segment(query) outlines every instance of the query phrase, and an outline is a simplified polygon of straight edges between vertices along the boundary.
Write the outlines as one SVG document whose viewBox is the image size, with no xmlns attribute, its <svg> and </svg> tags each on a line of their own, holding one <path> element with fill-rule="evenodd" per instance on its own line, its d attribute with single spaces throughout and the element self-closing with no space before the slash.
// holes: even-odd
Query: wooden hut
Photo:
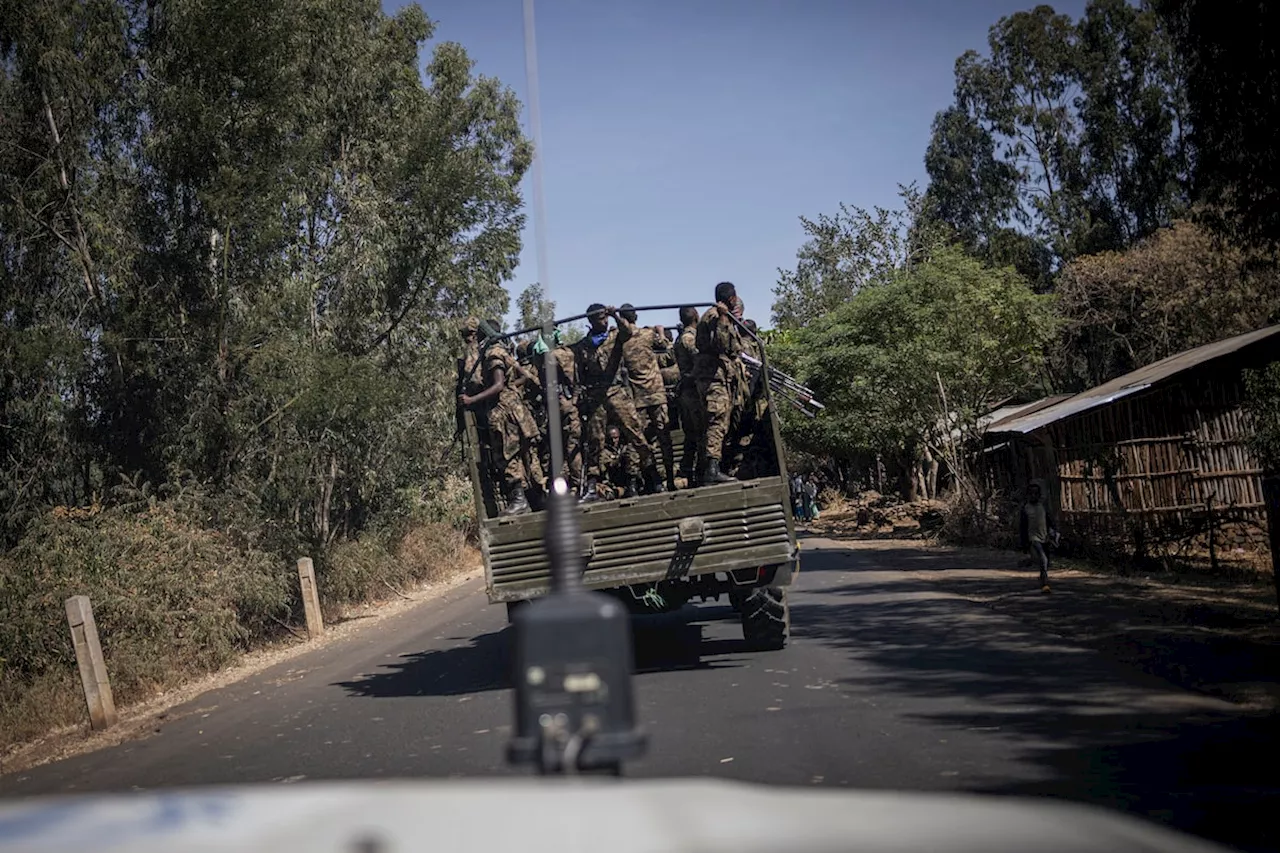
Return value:
<svg viewBox="0 0 1280 853">
<path fill-rule="evenodd" d="M 1280 326 L 1272 326 L 1176 354 L 1082 393 L 1022 410 L 992 423 L 987 432 L 987 462 L 995 481 L 1019 493 L 1030 479 L 1046 480 L 1065 537 L 1087 545 L 1123 545 L 1140 553 L 1156 545 L 1180 547 L 1201 543 L 1214 548 L 1265 546 L 1266 526 L 1259 464 L 1247 444 L 1251 426 L 1241 407 L 1244 369 L 1261 368 L 1280 357 Z"/>
</svg>

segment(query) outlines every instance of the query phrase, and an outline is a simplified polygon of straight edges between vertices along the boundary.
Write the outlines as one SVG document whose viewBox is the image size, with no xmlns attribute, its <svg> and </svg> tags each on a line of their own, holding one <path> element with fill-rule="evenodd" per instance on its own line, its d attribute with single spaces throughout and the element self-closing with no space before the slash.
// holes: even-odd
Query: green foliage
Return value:
<svg viewBox="0 0 1280 853">
<path fill-rule="evenodd" d="M 65 510 L 60 508 L 38 517 L 17 547 L 0 558 L 0 652 L 4 660 L 3 679 L 24 682 L 74 665 L 62 605 L 67 596 L 82 594 L 90 596 L 117 700 L 128 703 L 183 676 L 214 670 L 248 647 L 251 640 L 277 633 L 276 621 L 288 615 L 291 593 L 289 566 L 266 552 L 237 543 L 234 535 L 206 526 L 207 519 L 188 517 L 170 502 L 147 502 L 108 509 Z"/>
<path fill-rule="evenodd" d="M 882 284 L 862 289 L 844 304 L 784 340 L 777 341 L 776 359 L 794 370 L 828 407 L 821 417 L 811 420 L 787 417 L 787 436 L 798 450 L 847 459 L 859 452 L 901 457 L 913 453 L 923 442 L 937 447 L 946 441 L 945 421 L 961 432 L 961 441 L 975 434 L 979 418 L 1003 399 L 1025 388 L 1035 377 L 1042 362 L 1044 345 L 1054 330 L 1050 298 L 1034 294 L 1024 279 L 1011 269 L 990 269 L 953 247 L 943 247 L 909 270 L 900 270 Z"/>
<path fill-rule="evenodd" d="M 416 5 L 387 16 L 375 0 L 166 1 L 161 12 L 130 0 L 10 2 L 0 19 L 0 367 L 0 421 L 6 452 L 0 475 L 0 540 L 9 547 L 48 505 L 85 505 L 123 476 L 155 485 L 192 480 L 248 496 L 261 518 L 291 524 L 290 542 L 323 547 L 374 522 L 400 491 L 428 481 L 451 436 L 453 324 L 459 316 L 504 314 L 523 221 L 518 185 L 531 157 L 512 93 L 490 78 L 477 77 L 463 48 L 447 41 L 420 55 L 434 27 Z"/>
<path fill-rule="evenodd" d="M 541 325 L 548 320 L 554 319 L 556 308 L 556 302 L 546 299 L 544 290 L 541 284 L 535 283 L 528 286 L 517 296 L 516 305 L 519 315 L 519 328 L 530 328 Z"/>
<path fill-rule="evenodd" d="M 1043 289 L 1056 266 L 1078 255 L 1126 246 L 1170 222 L 1188 204 L 1192 155 L 1186 138 L 1187 116 L 1185 89 L 1167 34 L 1154 13 L 1120 0 L 1092 0 L 1078 23 L 1044 5 L 1003 18 L 990 30 L 988 57 L 971 50 L 957 60 L 955 104 L 938 114 L 925 160 L 930 179 L 926 207 L 971 251 L 997 264 L 1013 263 Z"/>
<path fill-rule="evenodd" d="M 293 560 L 304 552 L 316 558 L 330 601 L 355 600 L 435 570 L 460 542 L 468 522 L 443 463 L 453 429 L 453 364 L 457 318 L 504 315 L 523 222 L 519 183 L 531 159 L 514 95 L 497 81 L 476 75 L 462 46 L 444 41 L 423 52 L 434 26 L 415 4 L 387 16 L 376 0 L 86 0 L 0 0 L 0 549 L 0 655 L 4 669 L 0 719 L 6 731 L 32 707 L 11 685 L 45 697 L 63 682 L 68 664 L 62 598 L 79 592 L 92 597 L 120 701 L 224 663 L 289 615 Z M 402 545 L 433 511 L 441 534 L 406 558 Z M 432 511 L 423 490 L 444 487 L 448 503 Z"/>
<path fill-rule="evenodd" d="M 779 279 L 774 288 L 773 324 L 781 329 L 802 327 L 845 302 L 865 287 L 884 282 L 921 250 L 926 241 L 916 229 L 923 201 L 914 184 L 899 188 L 904 207 L 896 209 L 876 208 L 872 212 L 842 203 L 836 216 L 820 215 L 816 221 L 801 216 L 801 223 L 808 238 L 797 254 L 797 264 L 794 270 L 779 270 Z"/>
<path fill-rule="evenodd" d="M 1247 370 L 1244 374 L 1246 396 L 1245 405 L 1253 421 L 1254 430 L 1250 444 L 1265 472 L 1272 474 L 1280 474 L 1280 361 L 1274 361 L 1263 370 Z"/>
</svg>

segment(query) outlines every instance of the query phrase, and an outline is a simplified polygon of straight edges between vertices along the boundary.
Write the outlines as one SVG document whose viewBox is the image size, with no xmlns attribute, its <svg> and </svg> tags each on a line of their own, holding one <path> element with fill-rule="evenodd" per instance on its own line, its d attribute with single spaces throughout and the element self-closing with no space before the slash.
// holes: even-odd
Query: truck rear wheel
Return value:
<svg viewBox="0 0 1280 853">
<path fill-rule="evenodd" d="M 757 648 L 775 650 L 785 647 L 789 638 L 789 609 L 785 589 L 773 585 L 753 589 L 743 602 L 740 611 L 744 637 L 747 643 Z"/>
<path fill-rule="evenodd" d="M 511 601 L 506 603 L 507 615 L 507 619 L 509 624 L 513 623 L 515 614 L 517 610 L 527 604 L 527 600 L 518 600 L 516 601 Z"/>
</svg>

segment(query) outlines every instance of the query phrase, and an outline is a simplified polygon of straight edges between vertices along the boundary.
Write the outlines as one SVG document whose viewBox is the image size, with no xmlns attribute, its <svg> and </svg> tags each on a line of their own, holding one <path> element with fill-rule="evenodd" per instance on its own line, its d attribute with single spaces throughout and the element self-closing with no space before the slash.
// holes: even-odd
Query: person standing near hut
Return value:
<svg viewBox="0 0 1280 853">
<path fill-rule="evenodd" d="M 1048 594 L 1050 590 L 1048 574 L 1049 562 L 1047 547 L 1058 535 L 1056 525 L 1044 498 L 1043 480 L 1032 480 L 1028 487 L 1027 498 L 1020 511 L 1020 539 L 1023 550 L 1028 552 L 1034 565 L 1039 565 L 1039 578 L 1042 592 Z"/>
</svg>

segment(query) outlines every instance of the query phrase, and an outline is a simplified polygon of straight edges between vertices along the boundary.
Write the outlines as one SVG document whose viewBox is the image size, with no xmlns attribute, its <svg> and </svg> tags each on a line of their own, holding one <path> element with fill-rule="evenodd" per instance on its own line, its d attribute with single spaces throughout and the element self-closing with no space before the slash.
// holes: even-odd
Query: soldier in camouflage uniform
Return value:
<svg viewBox="0 0 1280 853">
<path fill-rule="evenodd" d="M 572 350 L 561 343 L 559 329 L 553 332 L 553 357 L 557 365 L 557 379 L 560 395 L 559 401 L 565 470 L 562 474 L 575 492 L 581 487 L 583 478 L 582 421 L 577 404 L 576 367 Z M 544 354 L 548 348 L 540 335 L 531 347 L 538 369 L 538 380 L 540 388 L 546 389 L 547 384 Z"/>
<path fill-rule="evenodd" d="M 702 407 L 695 379 L 696 333 L 699 316 L 697 309 L 686 305 L 679 310 L 680 329 L 673 348 L 673 352 L 680 375 L 677 393 L 681 427 L 684 435 L 680 465 L 680 474 L 690 486 L 696 486 L 703 464 L 701 445 L 705 429 Z"/>
<path fill-rule="evenodd" d="M 622 320 L 614 330 L 609 327 L 608 317 L 618 318 L 617 309 L 594 303 L 588 309 L 590 328 L 586 336 L 572 346 L 580 391 L 579 408 L 586 420 L 585 436 L 587 449 L 585 461 L 586 488 L 582 500 L 588 502 L 597 499 L 596 485 L 601 474 L 601 454 L 605 443 L 607 422 L 611 417 L 619 426 L 622 438 L 637 450 L 641 468 L 646 469 L 654 465 L 653 454 L 644 438 L 643 431 L 624 378 L 622 345 L 631 335 L 634 327 Z"/>
<path fill-rule="evenodd" d="M 673 452 L 670 435 L 666 388 L 663 382 L 657 351 L 671 349 L 663 327 L 641 327 L 637 325 L 637 315 L 631 304 L 624 304 L 619 311 L 619 325 L 626 324 L 631 326 L 631 334 L 622 344 L 624 364 L 627 370 L 634 404 L 652 455 L 661 457 L 663 470 L 652 467 L 644 471 L 646 492 L 652 493 L 665 492 L 669 485 L 673 486 Z"/>
<path fill-rule="evenodd" d="M 706 461 L 701 482 L 706 485 L 731 482 L 735 479 L 721 472 L 721 459 L 728 432 L 741 370 L 741 341 L 728 304 L 737 296 L 733 283 L 723 282 L 715 287 L 716 306 L 708 310 L 699 321 L 695 336 L 697 351 L 694 374 L 705 420 L 702 448 Z"/>
<path fill-rule="evenodd" d="M 478 332 L 484 337 L 482 367 L 486 380 L 486 387 L 476 395 L 462 394 L 459 401 L 466 407 L 492 402 L 488 417 L 492 444 L 500 451 L 502 468 L 507 495 L 507 505 L 502 515 L 512 515 L 530 511 L 525 491 L 533 486 L 544 487 L 545 479 L 536 451 L 539 439 L 538 428 L 523 399 L 524 374 L 514 357 L 498 339 L 497 325 L 491 321 L 481 321 Z"/>
<path fill-rule="evenodd" d="M 635 497 L 638 493 L 638 454 L 633 446 L 622 443 L 620 429 L 615 425 L 609 425 L 606 434 L 606 440 L 601 452 L 601 465 L 603 480 L 597 488 L 605 499 L 615 499 L 619 497 Z"/>
<path fill-rule="evenodd" d="M 758 476 L 755 469 L 759 465 L 742 465 L 744 459 L 755 442 L 760 425 L 767 417 L 767 400 L 764 390 L 764 379 L 760 373 L 749 368 L 744 362 L 740 362 L 739 388 L 731 421 L 730 434 L 736 438 L 729 443 L 733 458 L 733 468 L 741 475 L 742 471 L 749 471 L 751 476 Z M 742 352 L 763 363 L 763 356 L 760 344 L 755 337 L 757 326 L 753 320 L 748 319 L 741 321 L 746 330 L 738 329 Z M 741 314 L 741 299 L 735 297 L 735 303 L 731 305 L 731 312 L 737 316 Z"/>
</svg>

